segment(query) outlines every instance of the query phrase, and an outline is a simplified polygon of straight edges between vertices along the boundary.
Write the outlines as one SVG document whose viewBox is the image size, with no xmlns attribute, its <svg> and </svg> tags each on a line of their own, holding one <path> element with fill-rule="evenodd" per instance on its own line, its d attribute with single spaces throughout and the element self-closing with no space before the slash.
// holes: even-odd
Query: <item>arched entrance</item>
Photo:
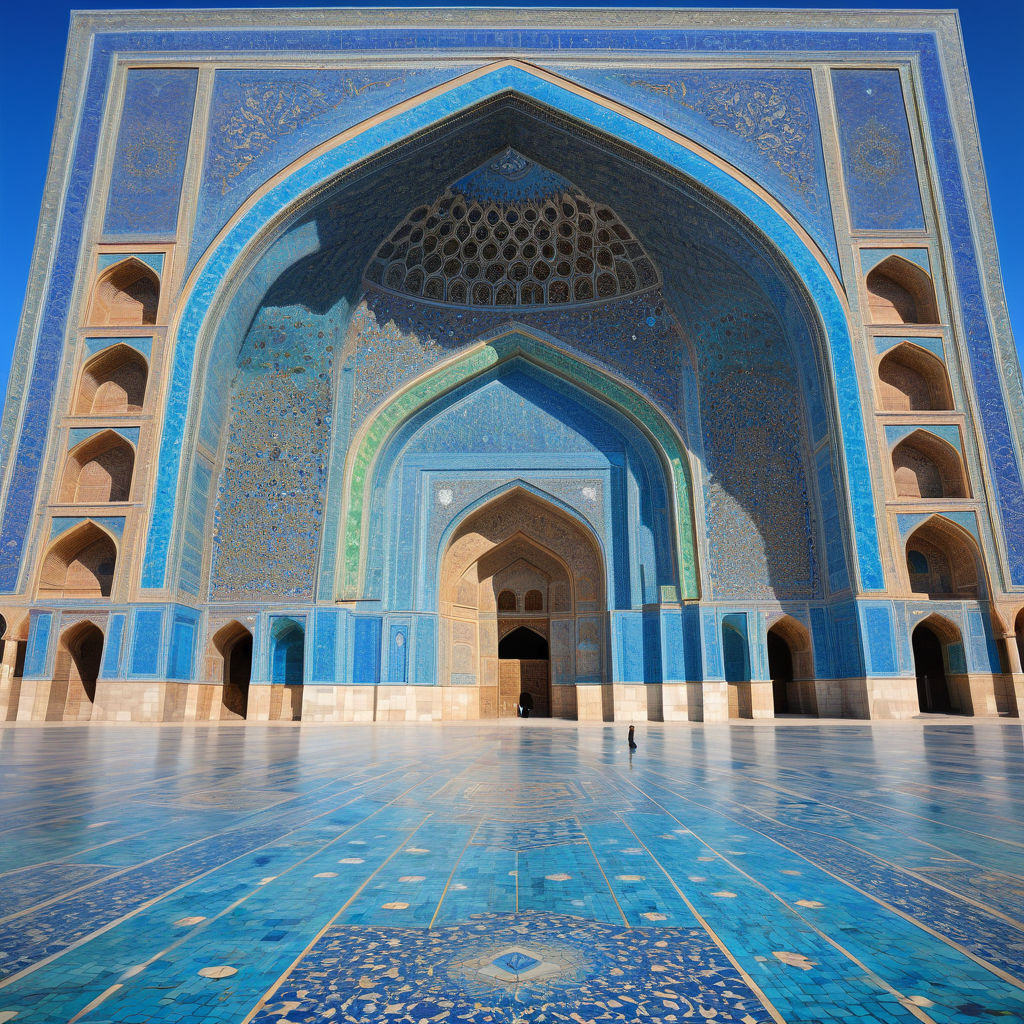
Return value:
<svg viewBox="0 0 1024 1024">
<path fill-rule="evenodd" d="M 96 695 L 96 684 L 100 669 L 104 638 L 102 631 L 91 622 L 82 622 L 70 628 L 62 635 L 57 655 L 46 720 L 51 721 L 88 721 L 91 717 Z"/>
<path fill-rule="evenodd" d="M 214 643 L 222 659 L 222 682 L 220 715 L 219 719 L 245 718 L 247 714 L 252 662 L 253 642 L 252 633 L 239 623 L 230 622 L 214 636 Z"/>
<path fill-rule="evenodd" d="M 499 672 L 498 717 L 514 717 L 519 709 L 522 717 L 550 717 L 549 645 L 545 638 L 530 627 L 518 626 L 500 639 L 498 646 Z"/>
<path fill-rule="evenodd" d="M 442 685 L 463 688 L 466 702 L 477 705 L 480 718 L 514 717 L 522 693 L 531 693 L 534 716 L 577 717 L 577 686 L 605 682 L 604 648 L 605 614 L 603 558 L 597 543 L 587 528 L 570 514 L 525 488 L 515 487 L 468 514 L 452 534 L 442 559 L 439 588 L 441 623 L 439 678 Z"/>
<path fill-rule="evenodd" d="M 791 713 L 788 689 L 789 685 L 794 679 L 793 660 L 789 646 L 779 634 L 770 630 L 767 635 L 767 647 L 769 670 L 772 683 L 774 711 L 776 715 Z"/>
<path fill-rule="evenodd" d="M 946 714 L 959 712 L 959 708 L 953 705 L 946 664 L 943 639 L 931 625 L 922 623 L 913 630 L 912 643 L 920 712 Z"/>
<path fill-rule="evenodd" d="M 814 675 L 810 633 L 806 626 L 791 616 L 785 615 L 769 627 L 766 640 L 769 674 L 772 681 L 774 711 L 776 715 L 789 714 L 819 715 L 813 679 Z"/>
</svg>

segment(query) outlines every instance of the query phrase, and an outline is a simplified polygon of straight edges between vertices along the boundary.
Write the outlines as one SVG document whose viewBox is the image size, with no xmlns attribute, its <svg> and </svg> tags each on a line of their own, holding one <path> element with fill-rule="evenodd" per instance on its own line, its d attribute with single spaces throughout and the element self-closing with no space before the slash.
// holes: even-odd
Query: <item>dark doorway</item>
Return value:
<svg viewBox="0 0 1024 1024">
<path fill-rule="evenodd" d="M 104 639 L 102 631 L 92 623 L 84 622 L 70 628 L 62 637 L 57 656 L 46 715 L 47 721 L 90 721 L 96 694 L 97 679 L 100 669 Z"/>
<path fill-rule="evenodd" d="M 248 696 L 251 674 L 253 643 L 252 636 L 246 632 L 225 651 L 224 666 L 223 705 L 229 712 L 242 718 L 246 718 Z"/>
<path fill-rule="evenodd" d="M 547 640 L 535 631 L 525 627 L 519 627 L 500 640 L 498 647 L 499 669 L 498 717 L 515 717 L 518 707 L 529 707 L 529 717 L 550 717 L 549 666 L 549 649 Z"/>
<path fill-rule="evenodd" d="M 926 713 L 938 713 L 947 714 L 951 712 L 948 684 L 944 663 L 942 642 L 932 629 L 925 625 L 920 625 L 913 631 L 912 642 L 920 711 Z"/>
<path fill-rule="evenodd" d="M 498 651 L 499 659 L 534 660 L 547 660 L 549 656 L 548 642 L 543 636 L 526 627 L 520 627 L 511 632 L 499 642 Z"/>
<path fill-rule="evenodd" d="M 786 641 L 770 630 L 767 635 L 767 646 L 769 673 L 772 681 L 774 709 L 775 714 L 790 714 L 789 693 L 789 685 L 794 678 L 792 653 Z"/>
<path fill-rule="evenodd" d="M 75 670 L 80 680 L 86 698 L 91 705 L 95 700 L 96 684 L 100 668 L 104 640 L 103 633 L 95 626 L 89 623 L 69 647 Z"/>
</svg>

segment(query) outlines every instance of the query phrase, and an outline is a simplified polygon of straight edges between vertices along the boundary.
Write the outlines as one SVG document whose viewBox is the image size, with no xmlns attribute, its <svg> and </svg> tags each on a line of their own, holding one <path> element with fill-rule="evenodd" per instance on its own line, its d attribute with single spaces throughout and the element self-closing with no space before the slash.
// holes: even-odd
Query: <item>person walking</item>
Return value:
<svg viewBox="0 0 1024 1024">
<path fill-rule="evenodd" d="M 628 746 L 631 753 L 637 749 L 637 745 L 634 738 L 635 730 L 635 726 L 631 724 L 628 730 Z"/>
</svg>

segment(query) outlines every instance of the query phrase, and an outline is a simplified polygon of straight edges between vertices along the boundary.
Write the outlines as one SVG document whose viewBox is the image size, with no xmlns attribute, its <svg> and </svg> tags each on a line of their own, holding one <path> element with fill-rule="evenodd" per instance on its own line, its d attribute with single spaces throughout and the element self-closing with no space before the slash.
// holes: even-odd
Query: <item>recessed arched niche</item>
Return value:
<svg viewBox="0 0 1024 1024">
<path fill-rule="evenodd" d="M 934 288 L 931 278 L 924 270 L 902 256 L 889 255 L 868 273 L 866 281 L 871 322 L 877 324 L 937 324 L 938 318 Z"/>
<path fill-rule="evenodd" d="M 54 667 L 53 683 L 46 715 L 47 721 L 87 721 L 91 719 L 96 696 L 96 686 L 101 664 L 104 641 L 103 631 L 92 622 L 82 621 L 68 628 L 60 637 Z"/>
<path fill-rule="evenodd" d="M 129 258 L 114 265 L 103 272 L 96 281 L 88 318 L 89 324 L 95 326 L 143 326 L 156 324 L 159 301 L 160 286 L 157 274 L 149 266 L 134 258 Z"/>
<path fill-rule="evenodd" d="M 113 538 L 93 522 L 87 520 L 58 538 L 46 556 L 41 569 L 39 587 L 40 596 L 88 599 L 110 596 L 116 564 L 117 552 Z"/>
<path fill-rule="evenodd" d="M 906 561 L 911 589 L 914 593 L 934 599 L 955 600 L 980 598 L 984 591 L 984 578 L 976 546 L 966 532 L 944 517 L 933 516 L 912 532 L 906 543 Z"/>
<path fill-rule="evenodd" d="M 896 494 L 900 498 L 963 498 L 968 496 L 965 474 L 959 453 L 949 444 L 930 432 L 923 430 L 916 430 L 893 448 L 892 457 Z"/>
<path fill-rule="evenodd" d="M 919 346 L 903 341 L 885 354 L 878 364 L 879 392 L 879 407 L 885 411 L 908 411 L 951 410 L 954 406 L 947 371 L 942 360 Z"/>
<path fill-rule="evenodd" d="M 213 645 L 216 652 L 216 658 L 220 663 L 220 680 L 222 684 L 220 714 L 212 717 L 223 719 L 245 719 L 247 715 L 252 663 L 253 643 L 252 633 L 238 621 L 232 621 L 221 628 L 213 637 Z"/>
<path fill-rule="evenodd" d="M 129 442 L 114 431 L 105 431 L 79 444 L 70 452 L 59 492 L 59 501 L 63 503 L 92 504 L 129 501 L 135 457 L 135 450 Z"/>
<path fill-rule="evenodd" d="M 74 412 L 78 415 L 126 415 L 141 412 L 144 402 L 148 373 L 147 361 L 142 354 L 128 345 L 118 344 L 104 349 L 88 360 L 83 368 L 74 405 Z"/>
</svg>

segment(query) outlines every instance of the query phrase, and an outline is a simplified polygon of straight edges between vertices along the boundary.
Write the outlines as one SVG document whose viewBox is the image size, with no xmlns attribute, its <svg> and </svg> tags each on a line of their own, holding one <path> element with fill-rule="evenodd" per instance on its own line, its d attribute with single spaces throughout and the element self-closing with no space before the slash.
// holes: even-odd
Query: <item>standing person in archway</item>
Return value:
<svg viewBox="0 0 1024 1024">
<path fill-rule="evenodd" d="M 528 718 L 533 708 L 533 698 L 532 694 L 526 691 L 522 691 L 519 700 L 520 717 L 524 718 Z"/>
</svg>

